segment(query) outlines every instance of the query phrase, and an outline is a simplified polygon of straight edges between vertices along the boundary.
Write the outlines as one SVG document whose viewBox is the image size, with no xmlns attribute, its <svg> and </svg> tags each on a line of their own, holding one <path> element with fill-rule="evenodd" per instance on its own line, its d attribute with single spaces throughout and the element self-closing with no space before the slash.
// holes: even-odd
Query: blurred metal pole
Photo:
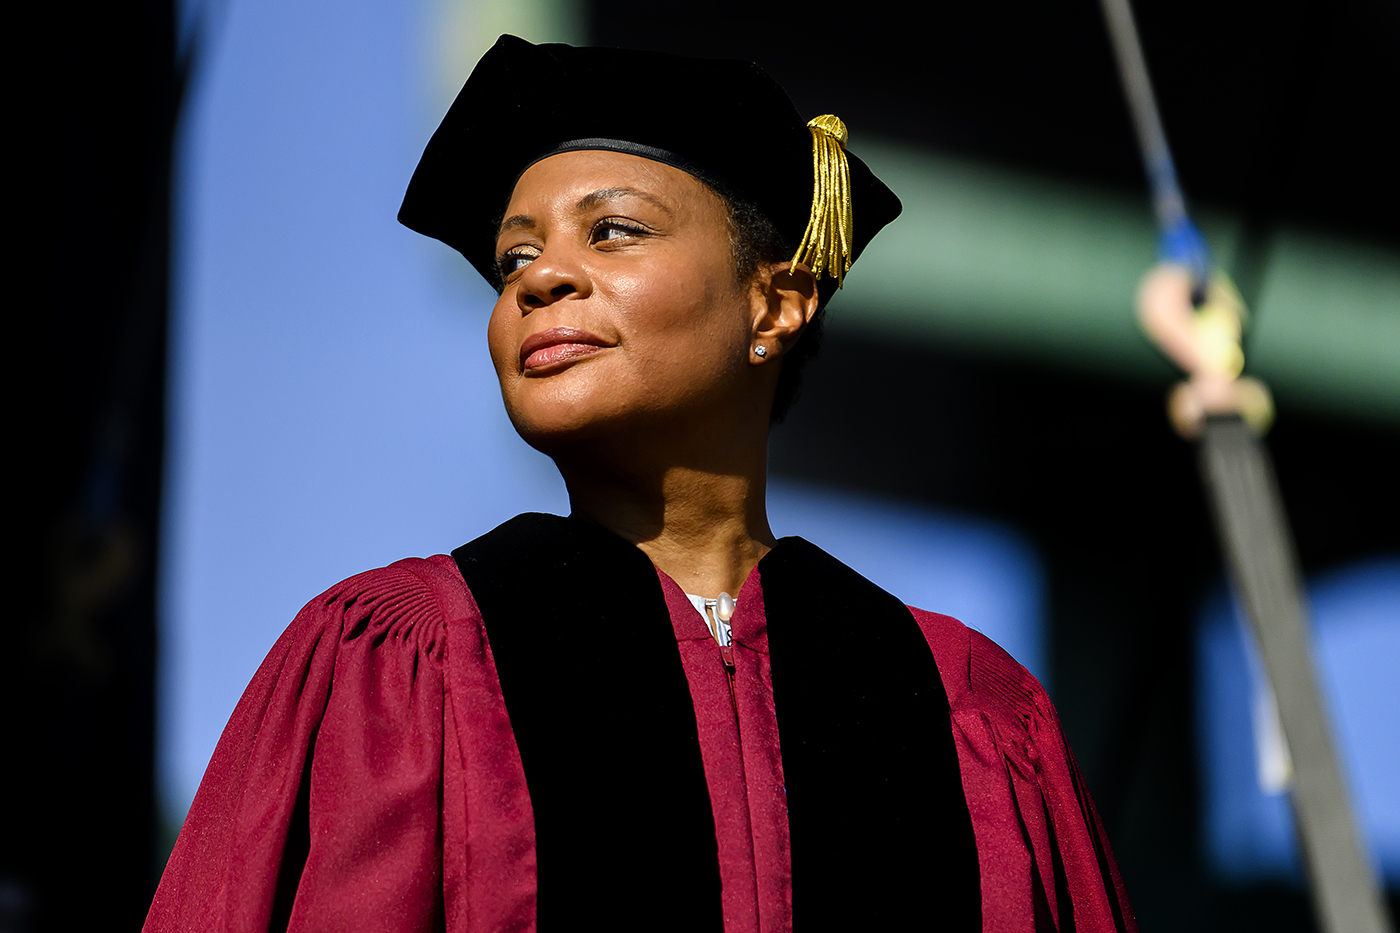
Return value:
<svg viewBox="0 0 1400 933">
<path fill-rule="evenodd" d="M 1235 590 L 1245 608 L 1275 695 L 1294 770 L 1291 799 L 1298 836 L 1308 870 L 1316 916 L 1323 933 L 1386 933 L 1390 930 L 1379 885 L 1366 854 L 1329 729 L 1314 670 L 1297 561 L 1273 470 L 1261 442 L 1240 416 L 1207 418 L 1200 443 L 1200 465 Z M 1128 0 L 1101 0 L 1153 195 L 1166 260 L 1190 268 L 1202 295 L 1209 266 L 1208 252 L 1189 221 Z"/>
<path fill-rule="evenodd" d="M 1186 219 L 1184 198 L 1179 186 L 1170 149 L 1163 128 L 1130 6 L 1126 0 L 1100 0 L 1109 30 L 1119 69 L 1120 78 L 1138 138 L 1140 151 L 1152 190 L 1158 225 L 1164 230 L 1174 227 Z"/>
<path fill-rule="evenodd" d="M 1208 418 L 1199 451 L 1201 469 L 1234 587 L 1244 605 L 1276 696 L 1281 722 L 1295 771 L 1291 796 L 1297 829 L 1309 874 L 1319 926 L 1328 933 L 1382 933 L 1389 929 L 1379 885 L 1366 855 L 1333 743 L 1312 664 L 1306 612 L 1292 542 L 1272 466 L 1263 445 L 1240 417 L 1230 416 Z"/>
<path fill-rule="evenodd" d="M 1140 153 L 1148 180 L 1160 236 L 1159 248 L 1163 259 L 1187 267 L 1192 273 L 1194 291 L 1203 295 L 1210 274 L 1211 258 L 1204 240 L 1190 219 L 1161 119 L 1130 6 L 1127 0 L 1100 0 L 1119 69 L 1121 86 L 1126 97 L 1138 140 Z"/>
</svg>

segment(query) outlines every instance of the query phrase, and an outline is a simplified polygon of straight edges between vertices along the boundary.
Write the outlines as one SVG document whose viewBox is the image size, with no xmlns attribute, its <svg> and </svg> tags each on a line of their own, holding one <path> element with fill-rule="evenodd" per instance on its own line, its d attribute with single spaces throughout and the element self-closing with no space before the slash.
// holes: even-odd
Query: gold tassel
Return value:
<svg viewBox="0 0 1400 933">
<path fill-rule="evenodd" d="M 827 114 L 816 117 L 807 123 L 813 138 L 813 195 L 809 224 L 791 262 L 807 264 L 818 281 L 825 275 L 836 279 L 839 289 L 852 261 L 853 226 L 849 167 L 845 151 L 848 135 L 846 126 L 837 116 Z"/>
</svg>

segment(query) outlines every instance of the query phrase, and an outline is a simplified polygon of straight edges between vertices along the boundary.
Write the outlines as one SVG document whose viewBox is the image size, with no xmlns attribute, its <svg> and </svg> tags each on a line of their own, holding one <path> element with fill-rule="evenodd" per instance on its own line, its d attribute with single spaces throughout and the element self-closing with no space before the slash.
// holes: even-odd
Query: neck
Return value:
<svg viewBox="0 0 1400 933">
<path fill-rule="evenodd" d="M 713 598 L 723 591 L 736 595 L 759 560 L 776 544 L 766 517 L 766 423 L 758 444 L 713 444 L 678 463 L 647 464 L 637 457 L 611 458 L 608 464 L 555 459 L 568 487 L 573 515 L 596 522 L 635 544 L 662 570 L 687 592 Z"/>
</svg>

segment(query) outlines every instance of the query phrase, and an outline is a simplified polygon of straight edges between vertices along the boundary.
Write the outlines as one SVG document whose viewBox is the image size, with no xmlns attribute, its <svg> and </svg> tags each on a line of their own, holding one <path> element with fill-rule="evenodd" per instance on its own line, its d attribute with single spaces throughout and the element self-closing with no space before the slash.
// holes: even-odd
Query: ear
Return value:
<svg viewBox="0 0 1400 933">
<path fill-rule="evenodd" d="M 756 362 L 773 359 L 791 349 L 818 310 L 819 296 L 815 278 L 808 267 L 802 263 L 781 262 L 762 267 L 753 280 L 753 339 L 755 346 L 763 345 L 767 351 L 766 357 L 753 357 Z"/>
</svg>

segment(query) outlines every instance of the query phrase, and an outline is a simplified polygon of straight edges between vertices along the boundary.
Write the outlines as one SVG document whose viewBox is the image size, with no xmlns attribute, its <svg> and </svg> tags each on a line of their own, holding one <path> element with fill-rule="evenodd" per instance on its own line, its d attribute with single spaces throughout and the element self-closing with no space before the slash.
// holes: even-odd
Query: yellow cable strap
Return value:
<svg viewBox="0 0 1400 933">
<path fill-rule="evenodd" d="M 839 289 L 852 261 L 853 225 L 849 166 L 845 152 L 848 134 L 845 124 L 836 116 L 828 114 L 816 117 L 807 123 L 813 138 L 813 196 L 809 222 L 802 240 L 793 257 L 792 263 L 806 263 L 818 281 L 825 275 L 836 279 Z"/>
<path fill-rule="evenodd" d="M 1196 308 L 1192 320 L 1193 331 L 1203 367 L 1226 378 L 1239 379 L 1244 367 L 1244 357 L 1242 347 L 1243 327 L 1248 313 L 1242 297 L 1231 279 L 1218 270 L 1210 277 L 1204 303 Z"/>
</svg>

